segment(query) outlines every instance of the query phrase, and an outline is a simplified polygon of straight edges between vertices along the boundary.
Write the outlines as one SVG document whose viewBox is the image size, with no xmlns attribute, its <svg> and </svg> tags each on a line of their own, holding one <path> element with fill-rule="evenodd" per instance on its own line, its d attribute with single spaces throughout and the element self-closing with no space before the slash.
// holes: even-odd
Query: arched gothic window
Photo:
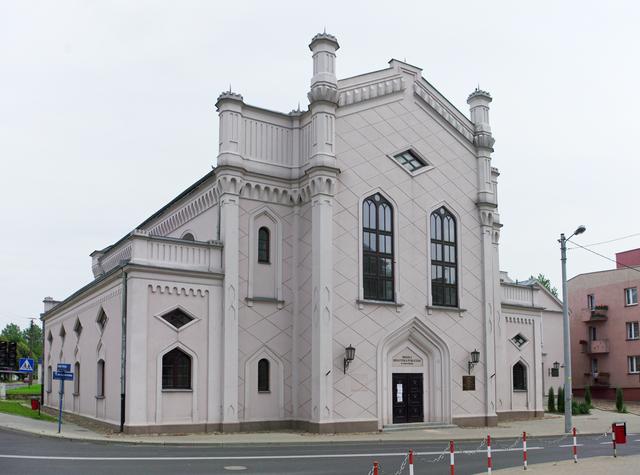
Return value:
<svg viewBox="0 0 640 475">
<path fill-rule="evenodd" d="M 519 361 L 513 367 L 513 390 L 527 390 L 527 371 L 526 367 L 523 363 Z"/>
<path fill-rule="evenodd" d="M 377 193 L 363 200 L 363 276 L 364 298 L 383 301 L 394 301 L 394 267 L 393 262 L 394 258 L 393 239 L 393 210 L 391 205 L 381 194 Z"/>
<path fill-rule="evenodd" d="M 266 392 L 270 391 L 270 362 L 265 358 L 261 358 L 258 363 L 258 392 Z"/>
<path fill-rule="evenodd" d="M 191 389 L 191 357 L 177 347 L 162 356 L 162 389 Z"/>
<path fill-rule="evenodd" d="M 441 306 L 458 307 L 457 250 L 456 221 L 452 214 L 446 208 L 442 207 L 432 213 L 430 219 L 431 251 L 431 284 L 432 304 Z"/>
<path fill-rule="evenodd" d="M 259 229 L 258 236 L 258 263 L 270 263 L 270 232 L 268 228 L 263 226 Z"/>
</svg>

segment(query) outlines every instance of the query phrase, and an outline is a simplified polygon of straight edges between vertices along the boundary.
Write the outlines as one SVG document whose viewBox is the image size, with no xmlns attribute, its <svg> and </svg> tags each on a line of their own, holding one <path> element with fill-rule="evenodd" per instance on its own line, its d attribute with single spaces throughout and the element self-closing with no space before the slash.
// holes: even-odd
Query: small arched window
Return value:
<svg viewBox="0 0 640 475">
<path fill-rule="evenodd" d="M 195 241 L 195 238 L 193 234 L 189 232 L 186 232 L 181 238 L 182 240 Z"/>
<path fill-rule="evenodd" d="M 268 359 L 263 358 L 258 361 L 258 392 L 270 392 L 270 364 Z"/>
<path fill-rule="evenodd" d="M 263 226 L 264 227 L 260 227 L 258 234 L 258 263 L 270 263 L 270 232 L 268 228 Z"/>
<path fill-rule="evenodd" d="M 102 359 L 100 359 L 97 364 L 97 387 L 96 396 L 100 398 L 105 397 L 105 361 Z"/>
<path fill-rule="evenodd" d="M 517 362 L 513 367 L 513 390 L 527 390 L 527 370 L 525 365 L 521 362 Z"/>
<path fill-rule="evenodd" d="M 363 232 L 363 284 L 364 298 L 383 301 L 394 301 L 394 268 L 393 261 L 394 257 L 393 240 L 393 210 L 391 204 L 381 194 L 377 193 L 364 200 L 362 212 Z"/>
<path fill-rule="evenodd" d="M 163 356 L 162 361 L 162 389 L 191 389 L 191 357 L 178 348 L 174 348 Z"/>
<path fill-rule="evenodd" d="M 73 394 L 77 397 L 80 393 L 80 363 L 76 362 L 74 366 L 74 390 Z"/>
<path fill-rule="evenodd" d="M 431 284 L 432 304 L 441 306 L 458 307 L 457 248 L 456 223 L 452 214 L 446 208 L 442 207 L 431 214 L 430 221 L 431 247 Z"/>
</svg>

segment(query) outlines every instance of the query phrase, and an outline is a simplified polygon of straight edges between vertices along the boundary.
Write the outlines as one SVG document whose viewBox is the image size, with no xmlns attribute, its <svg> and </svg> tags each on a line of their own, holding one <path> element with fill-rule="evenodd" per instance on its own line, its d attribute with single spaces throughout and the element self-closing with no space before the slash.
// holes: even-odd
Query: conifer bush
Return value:
<svg viewBox="0 0 640 475">
<path fill-rule="evenodd" d="M 556 412 L 555 396 L 553 387 L 550 387 L 548 393 L 548 412 Z"/>
</svg>

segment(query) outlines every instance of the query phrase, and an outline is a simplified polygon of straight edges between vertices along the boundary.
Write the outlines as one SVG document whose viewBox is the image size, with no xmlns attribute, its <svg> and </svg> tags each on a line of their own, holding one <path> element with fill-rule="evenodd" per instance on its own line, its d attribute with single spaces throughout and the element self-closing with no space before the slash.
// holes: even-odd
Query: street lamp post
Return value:
<svg viewBox="0 0 640 475">
<path fill-rule="evenodd" d="M 571 359 L 570 332 L 568 310 L 567 280 L 566 269 L 566 242 L 574 236 L 582 233 L 586 230 L 586 226 L 580 225 L 569 238 L 565 238 L 564 232 L 562 233 L 559 240 L 561 247 L 562 279 L 563 313 L 563 333 L 564 355 L 564 394 L 565 404 L 564 408 L 565 418 L 565 433 L 572 432 L 572 382 Z"/>
</svg>

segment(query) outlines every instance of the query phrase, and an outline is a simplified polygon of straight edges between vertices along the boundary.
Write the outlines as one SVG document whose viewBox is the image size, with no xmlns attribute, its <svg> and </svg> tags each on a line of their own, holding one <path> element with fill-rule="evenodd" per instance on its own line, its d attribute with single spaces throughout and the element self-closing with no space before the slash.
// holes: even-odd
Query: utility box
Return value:
<svg viewBox="0 0 640 475">
<path fill-rule="evenodd" d="M 618 444 L 626 444 L 626 422 L 617 422 L 612 424 L 612 431 L 615 443 Z"/>
</svg>

